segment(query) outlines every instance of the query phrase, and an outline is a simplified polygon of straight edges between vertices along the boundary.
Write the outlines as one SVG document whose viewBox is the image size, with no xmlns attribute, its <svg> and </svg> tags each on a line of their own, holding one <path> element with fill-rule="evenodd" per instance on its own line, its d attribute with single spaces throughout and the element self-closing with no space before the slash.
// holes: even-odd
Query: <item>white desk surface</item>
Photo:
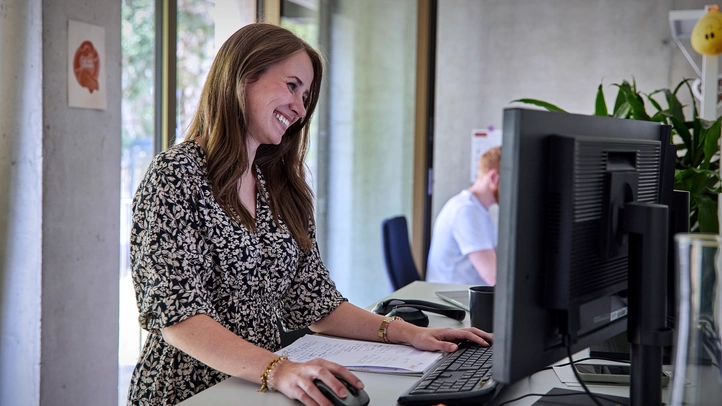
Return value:
<svg viewBox="0 0 722 406">
<path fill-rule="evenodd" d="M 283 405 L 296 406 L 300 403 L 290 399 L 279 393 L 257 393 L 259 385 L 232 377 L 180 403 L 181 406 L 228 406 L 249 405 L 270 406 Z M 415 377 L 359 372 L 353 372 L 363 381 L 370 398 L 370 405 L 394 405 L 401 394 L 419 378 Z M 554 387 L 582 390 L 579 386 L 571 387 L 561 382 L 553 370 L 543 370 L 510 386 L 504 387 L 491 405 L 497 404 L 530 393 L 544 394 Z M 446 304 L 433 293 L 437 290 L 453 290 L 466 289 L 470 285 L 460 285 L 440 284 L 417 281 L 387 296 L 404 299 L 419 299 Z M 432 327 L 458 327 L 469 326 L 469 316 L 462 322 L 432 313 L 427 312 Z M 629 397 L 629 386 L 587 386 L 594 392 Z M 531 396 L 513 403 L 514 406 L 532 405 L 539 397 Z"/>
</svg>

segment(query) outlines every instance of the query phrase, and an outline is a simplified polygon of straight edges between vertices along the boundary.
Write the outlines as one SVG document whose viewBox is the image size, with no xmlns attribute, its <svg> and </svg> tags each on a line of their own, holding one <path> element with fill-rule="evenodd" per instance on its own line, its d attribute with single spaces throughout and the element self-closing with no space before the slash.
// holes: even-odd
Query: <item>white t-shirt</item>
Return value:
<svg viewBox="0 0 722 406">
<path fill-rule="evenodd" d="M 478 273 L 469 259 L 467 254 L 482 250 L 495 249 L 497 245 L 497 234 L 495 225 L 489 212 L 469 190 L 464 190 L 445 203 L 438 215 L 434 224 L 427 265 L 426 281 L 432 282 L 483 285 L 489 285 Z"/>
</svg>

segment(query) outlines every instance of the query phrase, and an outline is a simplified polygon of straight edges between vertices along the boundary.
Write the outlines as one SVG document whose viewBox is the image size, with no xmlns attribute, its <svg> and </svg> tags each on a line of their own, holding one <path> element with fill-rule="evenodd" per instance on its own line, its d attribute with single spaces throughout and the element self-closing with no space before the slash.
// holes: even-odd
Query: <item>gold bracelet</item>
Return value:
<svg viewBox="0 0 722 406">
<path fill-rule="evenodd" d="M 403 320 L 402 318 L 397 316 L 392 316 L 394 317 L 385 317 L 381 323 L 381 324 L 378 330 L 378 335 L 384 343 L 391 343 L 388 339 L 387 334 L 387 330 L 388 326 L 392 321 L 399 320 Z"/>
<path fill-rule="evenodd" d="M 269 376 L 276 365 L 283 361 L 288 359 L 287 353 L 284 352 L 283 354 L 273 359 L 267 366 L 263 372 L 260 377 L 261 382 L 261 386 L 258 392 L 275 391 L 275 388 L 269 384 Z"/>
</svg>

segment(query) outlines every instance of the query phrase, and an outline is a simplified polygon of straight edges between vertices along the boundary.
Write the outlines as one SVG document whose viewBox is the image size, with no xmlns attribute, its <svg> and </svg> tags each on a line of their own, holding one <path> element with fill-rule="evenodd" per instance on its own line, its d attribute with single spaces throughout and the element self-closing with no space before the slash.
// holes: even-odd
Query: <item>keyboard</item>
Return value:
<svg viewBox="0 0 722 406">
<path fill-rule="evenodd" d="M 480 405 L 491 401 L 502 385 L 492 379 L 492 367 L 493 347 L 483 347 L 471 342 L 462 342 L 456 352 L 446 354 L 428 371 L 398 398 L 398 403 L 404 405 L 421 406 L 443 404 L 448 406 L 473 404 Z"/>
</svg>

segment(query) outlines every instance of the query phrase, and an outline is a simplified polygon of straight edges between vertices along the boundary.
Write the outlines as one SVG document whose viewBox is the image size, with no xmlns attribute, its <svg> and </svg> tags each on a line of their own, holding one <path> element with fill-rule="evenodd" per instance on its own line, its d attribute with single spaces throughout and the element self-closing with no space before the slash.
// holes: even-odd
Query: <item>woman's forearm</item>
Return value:
<svg viewBox="0 0 722 406">
<path fill-rule="evenodd" d="M 161 330 L 163 338 L 168 343 L 216 370 L 253 382 L 260 383 L 260 377 L 261 373 L 276 355 L 241 338 L 208 316 L 200 313 L 174 325 Z"/>
<path fill-rule="evenodd" d="M 334 311 L 318 322 L 309 327 L 313 331 L 319 333 L 341 337 L 371 341 L 381 341 L 378 332 L 384 317 L 353 305 L 347 302 L 343 302 Z M 391 342 L 398 343 L 410 342 L 406 337 L 417 327 L 409 323 L 401 321 L 394 321 L 387 326 L 387 337 Z"/>
</svg>

